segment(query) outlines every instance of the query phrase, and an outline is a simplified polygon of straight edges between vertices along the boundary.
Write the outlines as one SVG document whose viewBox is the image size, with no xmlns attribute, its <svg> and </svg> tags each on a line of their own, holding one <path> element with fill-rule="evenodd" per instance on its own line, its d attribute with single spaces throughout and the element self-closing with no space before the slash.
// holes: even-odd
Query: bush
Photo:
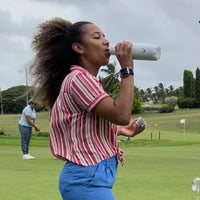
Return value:
<svg viewBox="0 0 200 200">
<path fill-rule="evenodd" d="M 195 103 L 195 99 L 193 98 L 179 98 L 177 102 L 178 107 L 181 108 L 195 108 L 196 107 Z"/>
<path fill-rule="evenodd" d="M 159 105 L 151 104 L 145 103 L 147 104 L 143 104 L 142 106 L 142 110 L 145 111 L 158 111 L 160 107 Z"/>
<path fill-rule="evenodd" d="M 4 131 L 0 130 L 0 135 L 4 135 Z"/>
<path fill-rule="evenodd" d="M 159 112 L 162 113 L 169 113 L 174 111 L 174 106 L 163 104 L 165 105 L 163 105 L 159 108 Z"/>
<path fill-rule="evenodd" d="M 172 97 L 166 97 L 165 100 L 165 104 L 167 104 L 167 105 L 175 107 L 177 103 L 178 97 L 174 96 L 170 96 Z"/>
<path fill-rule="evenodd" d="M 200 108 L 200 99 L 195 99 L 195 106 L 196 108 Z"/>
<path fill-rule="evenodd" d="M 142 106 L 141 102 L 137 99 L 134 99 L 133 109 L 132 110 L 132 114 L 137 114 L 141 112 L 142 112 Z"/>
</svg>

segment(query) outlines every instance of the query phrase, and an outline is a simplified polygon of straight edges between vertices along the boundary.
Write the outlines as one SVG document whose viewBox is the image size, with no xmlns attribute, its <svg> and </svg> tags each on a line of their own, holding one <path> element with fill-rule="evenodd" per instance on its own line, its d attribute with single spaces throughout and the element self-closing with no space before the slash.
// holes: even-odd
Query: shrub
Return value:
<svg viewBox="0 0 200 200">
<path fill-rule="evenodd" d="M 4 135 L 4 131 L 0 130 L 0 135 Z"/>
<path fill-rule="evenodd" d="M 159 105 L 151 104 L 146 104 L 142 105 L 142 110 L 145 111 L 158 111 L 160 107 Z"/>
<path fill-rule="evenodd" d="M 8 136 L 8 133 L 5 132 L 3 128 L 1 131 L 0 129 L 0 135 L 7 136 Z"/>
<path fill-rule="evenodd" d="M 177 103 L 178 97 L 174 96 L 170 96 L 172 97 L 166 97 L 165 100 L 165 104 L 167 104 L 167 105 L 175 107 Z"/>
<path fill-rule="evenodd" d="M 195 99 L 195 106 L 196 108 L 200 108 L 200 99 Z"/>
<path fill-rule="evenodd" d="M 142 106 L 141 102 L 137 99 L 134 99 L 133 109 L 132 110 L 132 114 L 137 114 L 141 112 L 142 112 Z"/>
<path fill-rule="evenodd" d="M 159 108 L 159 112 L 162 113 L 169 113 L 174 111 L 174 106 L 163 104 L 165 105 L 163 105 Z"/>
<path fill-rule="evenodd" d="M 195 99 L 193 98 L 179 98 L 177 102 L 178 107 L 181 108 L 195 108 L 196 107 L 195 103 Z"/>
</svg>

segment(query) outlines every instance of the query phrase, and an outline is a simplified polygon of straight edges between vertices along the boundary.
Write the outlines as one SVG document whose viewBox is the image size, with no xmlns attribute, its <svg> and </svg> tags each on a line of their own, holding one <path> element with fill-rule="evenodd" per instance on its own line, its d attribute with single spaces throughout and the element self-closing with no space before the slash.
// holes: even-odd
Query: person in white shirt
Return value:
<svg viewBox="0 0 200 200">
<path fill-rule="evenodd" d="M 28 105 L 23 109 L 22 113 L 21 118 L 18 125 L 21 136 L 21 149 L 23 153 L 23 159 L 25 160 L 34 159 L 34 157 L 29 154 L 29 147 L 30 141 L 32 134 L 32 126 L 36 132 L 37 131 L 41 130 L 37 127 L 36 122 L 36 113 L 35 109 L 36 103 L 32 101 L 30 101 Z"/>
</svg>

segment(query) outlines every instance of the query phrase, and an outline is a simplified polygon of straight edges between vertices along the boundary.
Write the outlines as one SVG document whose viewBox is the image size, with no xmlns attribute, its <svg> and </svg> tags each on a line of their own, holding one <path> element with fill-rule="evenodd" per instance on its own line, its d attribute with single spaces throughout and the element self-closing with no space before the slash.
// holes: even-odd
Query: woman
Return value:
<svg viewBox="0 0 200 200">
<path fill-rule="evenodd" d="M 21 118 L 18 125 L 21 136 L 21 149 L 23 153 L 23 159 L 26 160 L 34 159 L 36 157 L 31 156 L 29 153 L 29 147 L 30 141 L 32 134 L 32 128 L 33 126 L 35 131 L 39 131 L 40 129 L 37 127 L 36 122 L 36 114 L 35 109 L 36 103 L 32 101 L 30 101 L 27 106 L 23 109 L 22 113 Z"/>
<path fill-rule="evenodd" d="M 133 62 L 131 53 L 132 47 L 132 43 L 125 41 L 118 43 L 115 48 L 117 58 L 121 66 L 121 87 L 117 98 L 114 102 L 103 89 L 100 81 L 96 78 L 99 68 L 108 64 L 110 55 L 109 50 L 109 42 L 100 28 L 90 22 L 81 21 L 73 24 L 70 22 L 60 18 L 55 18 L 40 25 L 38 33 L 34 38 L 33 45 L 36 54 L 32 68 L 37 77 L 37 81 L 40 85 L 37 96 L 41 97 L 51 110 L 51 119 L 50 148 L 53 155 L 58 158 L 67 161 L 60 175 L 59 187 L 63 200 L 113 200 L 114 198 L 111 190 L 115 180 L 118 159 L 123 163 L 123 154 L 119 148 L 117 141 L 117 135 L 133 136 L 143 131 L 145 127 L 137 127 L 134 120 L 130 121 L 134 95 Z"/>
</svg>

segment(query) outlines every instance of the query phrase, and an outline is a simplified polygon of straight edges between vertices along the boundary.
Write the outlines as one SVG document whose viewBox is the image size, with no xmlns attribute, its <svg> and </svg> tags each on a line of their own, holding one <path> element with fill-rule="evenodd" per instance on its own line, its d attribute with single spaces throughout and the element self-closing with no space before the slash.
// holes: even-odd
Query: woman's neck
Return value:
<svg viewBox="0 0 200 200">
<path fill-rule="evenodd" d="M 87 62 L 80 62 L 80 66 L 81 66 L 88 71 L 88 72 L 96 77 L 98 73 L 100 67 L 98 67 L 93 64 L 91 64 Z"/>
</svg>

